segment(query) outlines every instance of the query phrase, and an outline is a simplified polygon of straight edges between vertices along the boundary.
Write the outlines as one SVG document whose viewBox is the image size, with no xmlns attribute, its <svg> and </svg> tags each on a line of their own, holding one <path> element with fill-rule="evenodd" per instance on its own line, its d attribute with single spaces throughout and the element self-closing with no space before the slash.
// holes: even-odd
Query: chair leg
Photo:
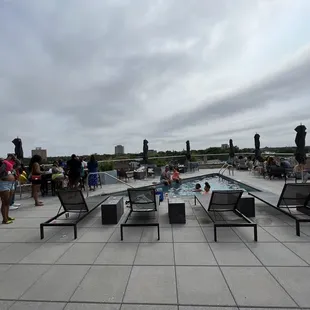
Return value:
<svg viewBox="0 0 310 310">
<path fill-rule="evenodd" d="M 120 229 L 121 237 L 121 241 L 123 241 L 123 226 L 121 225 Z"/>
<path fill-rule="evenodd" d="M 40 234 L 41 240 L 44 239 L 44 227 L 41 223 L 40 228 Z"/>
<path fill-rule="evenodd" d="M 157 226 L 158 232 L 158 240 L 160 240 L 160 230 L 159 225 Z"/>
<path fill-rule="evenodd" d="M 258 239 L 257 228 L 257 225 L 255 225 L 254 228 L 254 241 L 256 241 L 257 243 Z"/>
<path fill-rule="evenodd" d="M 296 221 L 296 235 L 299 236 L 300 236 L 300 223 L 297 219 Z"/>
<path fill-rule="evenodd" d="M 214 241 L 217 242 L 217 229 L 215 225 L 214 226 Z"/>
<path fill-rule="evenodd" d="M 74 239 L 77 239 L 77 225 L 74 225 Z"/>
</svg>

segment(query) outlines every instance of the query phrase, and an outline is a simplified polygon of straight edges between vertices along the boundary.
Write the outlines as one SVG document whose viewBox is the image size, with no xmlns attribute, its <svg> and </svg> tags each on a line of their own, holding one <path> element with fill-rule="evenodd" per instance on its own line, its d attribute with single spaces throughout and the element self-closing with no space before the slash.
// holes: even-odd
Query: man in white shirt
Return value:
<svg viewBox="0 0 310 310">
<path fill-rule="evenodd" d="M 85 158 L 82 158 L 82 162 L 81 163 L 83 168 L 86 169 L 87 167 L 87 161 L 86 163 Z"/>
</svg>

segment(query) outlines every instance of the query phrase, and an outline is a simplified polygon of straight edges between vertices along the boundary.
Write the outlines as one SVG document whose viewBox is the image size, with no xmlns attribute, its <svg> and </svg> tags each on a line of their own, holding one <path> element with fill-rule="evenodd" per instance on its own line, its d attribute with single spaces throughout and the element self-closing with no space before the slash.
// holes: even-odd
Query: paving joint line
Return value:
<svg viewBox="0 0 310 310">
<path fill-rule="evenodd" d="M 268 268 L 269 267 L 266 267 L 256 254 L 252 251 L 250 247 L 245 243 L 246 246 L 257 259 L 262 265 L 261 267 L 263 267 L 271 276 L 278 284 L 283 290 L 292 300 L 297 306 L 298 307 L 300 307 L 298 303 L 295 300 L 288 292 L 284 287 L 276 278 L 271 272 Z"/>
<path fill-rule="evenodd" d="M 125 286 L 124 291 L 121 302 L 120 303 L 121 307 L 119 308 L 121 309 L 124 302 L 125 296 L 127 291 L 132 273 L 133 270 L 135 265 L 134 264 L 137 257 L 140 246 L 140 242 L 143 236 L 143 233 L 145 228 L 143 226 L 141 234 L 136 251 L 131 268 L 129 273 L 127 282 Z M 129 228 L 131 227 L 126 227 Z"/>
</svg>

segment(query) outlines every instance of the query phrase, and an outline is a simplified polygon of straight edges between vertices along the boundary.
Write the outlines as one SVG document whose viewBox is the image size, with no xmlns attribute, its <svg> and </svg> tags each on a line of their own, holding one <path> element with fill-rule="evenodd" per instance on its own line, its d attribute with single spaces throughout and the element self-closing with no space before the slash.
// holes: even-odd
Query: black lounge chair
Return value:
<svg viewBox="0 0 310 310">
<path fill-rule="evenodd" d="M 271 165 L 272 166 L 267 166 L 267 174 L 270 180 L 273 178 L 280 178 L 281 180 L 283 177 L 286 183 L 287 177 L 287 173 L 286 168 L 281 166 Z"/>
<path fill-rule="evenodd" d="M 238 204 L 243 193 L 243 191 L 239 190 L 220 190 L 218 191 L 213 191 L 211 195 L 195 194 L 195 206 L 196 204 L 197 200 L 202 207 L 210 218 L 214 225 L 214 237 L 215 243 L 217 240 L 217 227 L 254 227 L 254 240 L 257 241 L 257 224 L 253 222 L 239 211 L 237 208 Z"/>
<path fill-rule="evenodd" d="M 77 237 L 77 224 L 82 220 L 100 205 L 110 196 L 96 196 L 88 197 L 85 199 L 81 190 L 74 189 L 72 190 L 64 190 L 58 191 L 58 197 L 61 203 L 61 205 L 58 211 L 57 215 L 45 222 L 40 224 L 40 231 L 41 239 L 45 238 L 44 237 L 44 227 L 61 226 L 72 226 L 74 229 L 74 239 L 78 238 Z M 70 215 L 76 215 L 73 217 L 69 219 Z M 61 216 L 65 216 L 65 218 L 59 219 Z"/>
<path fill-rule="evenodd" d="M 124 221 L 120 226 L 121 234 L 121 240 L 123 240 L 123 227 L 136 226 L 153 226 L 157 227 L 158 235 L 158 240 L 160 240 L 159 224 L 156 212 L 157 210 L 157 203 L 155 189 L 153 188 L 136 189 L 130 188 L 128 191 L 129 202 L 128 200 L 130 210 Z M 140 216 L 136 217 L 132 216 L 131 218 L 132 213 L 141 214 L 147 214 L 153 212 L 156 214 L 156 220 L 149 222 L 150 218 L 141 218 Z M 130 223 L 127 222 L 130 220 Z"/>
<path fill-rule="evenodd" d="M 281 195 L 279 196 L 275 194 L 267 192 L 249 192 L 249 196 L 250 195 L 257 199 L 278 210 L 290 217 L 294 219 L 296 224 L 296 235 L 300 237 L 300 222 L 310 222 L 310 206 L 309 202 L 310 198 L 310 183 L 288 183 L 284 185 Z"/>
</svg>

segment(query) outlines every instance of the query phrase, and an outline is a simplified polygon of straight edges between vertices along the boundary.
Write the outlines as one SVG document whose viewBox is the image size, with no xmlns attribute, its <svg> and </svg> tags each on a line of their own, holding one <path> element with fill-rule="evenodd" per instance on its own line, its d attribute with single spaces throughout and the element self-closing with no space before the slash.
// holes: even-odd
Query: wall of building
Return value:
<svg viewBox="0 0 310 310">
<path fill-rule="evenodd" d="M 43 161 L 47 161 L 47 150 L 45 149 L 36 149 L 31 151 L 31 156 L 37 155 L 41 156 L 41 157 Z"/>
<path fill-rule="evenodd" d="M 124 154 L 124 146 L 120 145 L 116 145 L 118 146 L 115 146 L 115 155 L 120 155 Z"/>
</svg>

